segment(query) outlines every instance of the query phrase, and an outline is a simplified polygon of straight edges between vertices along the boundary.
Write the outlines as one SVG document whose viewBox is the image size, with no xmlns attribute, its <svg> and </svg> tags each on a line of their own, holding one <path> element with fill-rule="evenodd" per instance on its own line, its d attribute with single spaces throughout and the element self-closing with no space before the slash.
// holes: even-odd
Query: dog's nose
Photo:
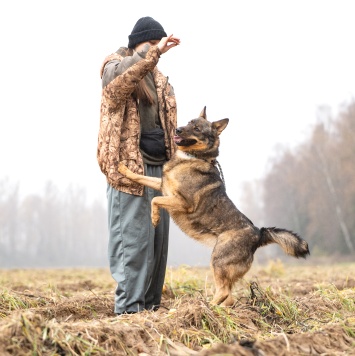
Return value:
<svg viewBox="0 0 355 356">
<path fill-rule="evenodd" d="M 182 129 L 179 127 L 180 128 L 176 128 L 175 133 L 178 135 L 182 133 Z"/>
</svg>

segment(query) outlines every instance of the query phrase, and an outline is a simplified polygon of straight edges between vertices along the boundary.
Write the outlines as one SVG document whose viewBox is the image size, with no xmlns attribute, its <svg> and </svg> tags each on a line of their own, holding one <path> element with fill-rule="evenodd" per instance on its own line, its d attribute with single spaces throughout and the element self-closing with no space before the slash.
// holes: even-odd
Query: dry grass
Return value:
<svg viewBox="0 0 355 356">
<path fill-rule="evenodd" d="M 342 264 L 323 266 L 302 265 L 286 266 L 279 261 L 273 261 L 267 267 L 255 266 L 236 287 L 234 291 L 236 302 L 232 308 L 213 307 L 209 305 L 214 289 L 212 276 L 208 269 L 185 266 L 167 271 L 162 307 L 157 311 L 117 317 L 113 312 L 114 283 L 107 269 L 8 270 L 0 270 L 0 355 L 7 355 L 217 355 L 355 355 L 355 264 Z"/>
</svg>

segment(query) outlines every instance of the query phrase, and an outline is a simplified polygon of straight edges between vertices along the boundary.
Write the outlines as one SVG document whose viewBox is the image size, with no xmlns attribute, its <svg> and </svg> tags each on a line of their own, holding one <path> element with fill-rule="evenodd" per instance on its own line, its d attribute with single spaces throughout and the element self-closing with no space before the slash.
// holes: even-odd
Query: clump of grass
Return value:
<svg viewBox="0 0 355 356">
<path fill-rule="evenodd" d="M 313 293 L 320 297 L 322 301 L 323 307 L 322 307 L 324 316 L 329 320 L 333 322 L 342 322 L 347 313 L 354 314 L 355 310 L 355 289 L 353 288 L 339 290 L 335 285 L 331 284 L 319 284 L 317 290 Z M 321 308 L 321 305 L 318 306 Z"/>
<path fill-rule="evenodd" d="M 344 330 L 348 336 L 349 336 L 355 339 L 355 326 L 355 322 L 349 322 L 349 318 L 344 324 L 343 326 Z M 355 340 L 354 341 L 354 347 L 355 345 Z"/>
<path fill-rule="evenodd" d="M 5 289 L 0 292 L 0 318 L 9 315 L 12 311 L 17 310 L 23 310 L 37 307 L 45 305 L 47 302 L 45 298 L 43 297 L 36 296 L 32 294 L 18 292 L 14 291 L 10 291 Z"/>
<path fill-rule="evenodd" d="M 6 290 L 5 290 L 0 293 L 0 315 L 3 316 L 7 315 L 8 312 L 19 309 L 26 309 L 30 307 L 30 304 L 25 300 L 19 296 L 14 295 L 8 291 Z"/>
<path fill-rule="evenodd" d="M 280 328 L 285 332 L 294 332 L 295 327 L 303 324 L 303 321 L 308 317 L 306 313 L 302 311 L 297 302 L 293 299 L 283 294 L 278 293 L 274 294 L 269 286 L 264 290 L 255 282 L 250 282 L 250 301 L 251 305 L 258 308 L 258 312 L 261 317 L 258 321 L 259 325 L 264 328 L 268 332 L 272 332 L 274 327 Z"/>
<path fill-rule="evenodd" d="M 236 310 L 235 309 L 209 305 L 207 299 L 200 293 L 195 293 L 192 297 L 187 295 L 176 298 L 171 307 L 170 321 L 165 320 L 164 324 L 158 331 L 168 336 L 171 341 L 181 343 L 187 347 L 195 350 L 201 348 L 210 348 L 213 344 L 220 343 L 229 343 L 246 338 L 250 338 L 250 334 L 244 328 Z M 168 325 L 169 333 L 165 332 Z"/>
<path fill-rule="evenodd" d="M 319 295 L 325 300 L 334 303 L 339 306 L 343 307 L 347 310 L 351 312 L 355 311 L 355 288 L 339 290 L 335 285 L 331 284 L 325 285 L 318 285 L 318 289 L 315 293 Z"/>
<path fill-rule="evenodd" d="M 206 291 L 206 286 L 208 279 L 208 275 L 209 269 L 203 268 L 199 269 L 184 265 L 177 268 L 172 268 L 168 269 L 167 273 L 166 284 L 168 289 L 172 291 L 175 297 L 177 297 L 188 294 L 190 296 L 196 293 L 201 293 L 205 292 L 205 295 L 211 291 Z"/>
<path fill-rule="evenodd" d="M 97 340 L 88 338 L 87 335 L 83 335 L 81 332 L 73 333 L 63 328 L 57 323 L 55 321 L 47 323 L 42 317 L 31 312 L 23 312 L 20 316 L 19 326 L 12 326 L 22 331 L 16 337 L 12 338 L 13 341 L 11 346 L 7 349 L 14 354 L 22 355 L 24 350 L 29 350 L 31 355 L 42 355 L 46 354 L 61 355 L 93 355 L 104 354 L 105 350 L 99 346 Z"/>
</svg>

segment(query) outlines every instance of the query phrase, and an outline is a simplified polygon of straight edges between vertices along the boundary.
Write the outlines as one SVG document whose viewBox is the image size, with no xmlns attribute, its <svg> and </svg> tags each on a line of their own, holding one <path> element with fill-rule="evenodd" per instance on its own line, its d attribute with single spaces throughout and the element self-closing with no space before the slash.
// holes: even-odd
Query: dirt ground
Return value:
<svg viewBox="0 0 355 356">
<path fill-rule="evenodd" d="M 347 355 L 355 355 L 355 264 L 307 265 L 286 266 L 279 262 L 275 262 L 265 267 L 254 267 L 236 287 L 234 292 L 236 303 L 232 308 L 213 307 L 208 305 L 213 293 L 212 277 L 208 270 L 185 267 L 168 270 L 162 305 L 159 311 L 117 316 L 113 312 L 113 295 L 115 286 L 107 269 L 73 270 L 0 270 L 0 355 L 177 355 Z"/>
</svg>

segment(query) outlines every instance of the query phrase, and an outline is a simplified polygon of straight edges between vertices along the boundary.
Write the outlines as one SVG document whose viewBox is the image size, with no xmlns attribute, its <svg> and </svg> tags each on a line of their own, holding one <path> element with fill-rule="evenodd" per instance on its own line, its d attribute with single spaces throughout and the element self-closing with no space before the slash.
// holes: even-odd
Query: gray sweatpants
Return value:
<svg viewBox="0 0 355 356">
<path fill-rule="evenodd" d="M 151 200 L 156 196 L 161 195 L 161 192 L 145 187 L 144 196 L 135 196 L 121 192 L 107 185 L 109 242 L 108 249 L 110 269 L 113 277 L 118 284 L 115 295 L 115 313 L 120 314 L 126 312 L 137 312 L 147 309 L 155 309 L 160 305 L 166 269 L 168 250 L 169 226 L 169 215 L 164 209 L 160 210 L 161 220 L 155 229 L 151 222 Z M 161 177 L 162 171 L 162 166 L 145 165 L 147 176 Z"/>
</svg>

